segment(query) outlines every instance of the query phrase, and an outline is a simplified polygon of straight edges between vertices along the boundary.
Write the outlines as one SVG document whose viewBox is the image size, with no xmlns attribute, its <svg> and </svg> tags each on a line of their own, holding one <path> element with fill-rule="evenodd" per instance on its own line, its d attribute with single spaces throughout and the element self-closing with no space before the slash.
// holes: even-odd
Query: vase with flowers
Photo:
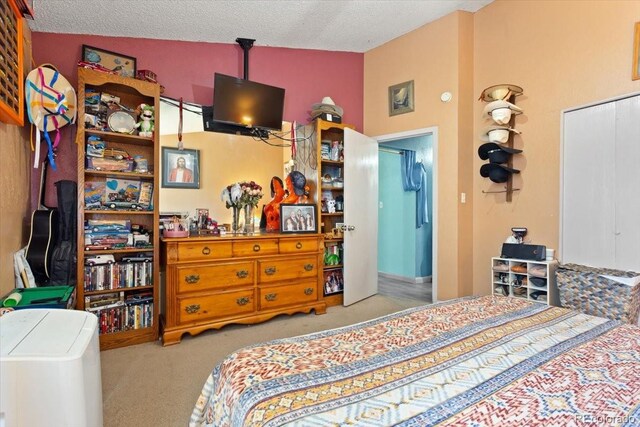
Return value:
<svg viewBox="0 0 640 427">
<path fill-rule="evenodd" d="M 227 208 L 233 208 L 232 232 L 235 234 L 253 234 L 254 228 L 253 210 L 257 207 L 259 202 L 263 195 L 262 187 L 253 181 L 245 181 L 235 183 L 224 188 L 221 195 L 221 200 L 224 201 Z M 239 215 L 241 210 L 244 215 L 244 225 L 240 228 Z"/>
</svg>

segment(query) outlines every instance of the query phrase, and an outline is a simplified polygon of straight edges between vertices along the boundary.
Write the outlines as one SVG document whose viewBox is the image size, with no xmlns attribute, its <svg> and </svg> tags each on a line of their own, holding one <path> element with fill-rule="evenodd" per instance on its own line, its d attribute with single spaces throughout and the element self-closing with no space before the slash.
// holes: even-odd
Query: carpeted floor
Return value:
<svg viewBox="0 0 640 427">
<path fill-rule="evenodd" d="M 243 346 L 279 338 L 295 336 L 357 323 L 408 308 L 423 305 L 424 301 L 376 295 L 348 307 L 330 307 L 325 315 L 301 314 L 290 316 L 282 315 L 264 323 L 253 325 L 229 325 L 218 331 L 208 331 L 194 337 L 186 335 L 178 345 L 164 347 L 159 343 L 149 343 L 101 352 L 104 423 L 105 427 L 186 426 L 201 389 L 214 366 L 228 354 Z"/>
</svg>

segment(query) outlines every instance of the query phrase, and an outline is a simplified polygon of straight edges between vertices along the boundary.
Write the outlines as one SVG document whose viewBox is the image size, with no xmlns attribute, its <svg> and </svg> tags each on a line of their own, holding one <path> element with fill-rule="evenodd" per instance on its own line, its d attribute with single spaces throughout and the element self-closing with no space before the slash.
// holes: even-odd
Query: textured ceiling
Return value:
<svg viewBox="0 0 640 427">
<path fill-rule="evenodd" d="M 357 52 L 364 52 L 457 10 L 475 12 L 493 0 L 314 0 L 123 0 L 33 0 L 35 20 L 28 22 L 32 31 L 191 41 L 234 43 L 237 37 L 256 39 L 255 46 L 267 46 Z"/>
</svg>

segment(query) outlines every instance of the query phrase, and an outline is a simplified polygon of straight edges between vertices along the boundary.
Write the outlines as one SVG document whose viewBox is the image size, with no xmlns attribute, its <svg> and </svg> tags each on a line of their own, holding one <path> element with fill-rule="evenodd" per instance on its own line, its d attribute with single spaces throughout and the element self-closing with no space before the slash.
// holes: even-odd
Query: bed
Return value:
<svg viewBox="0 0 640 427">
<path fill-rule="evenodd" d="M 190 420 L 190 426 L 395 426 L 549 426 L 640 425 L 640 327 L 515 298 L 496 296 L 464 298 L 410 309 L 351 326 L 250 346 L 234 352 L 217 365 L 205 383 Z"/>
</svg>

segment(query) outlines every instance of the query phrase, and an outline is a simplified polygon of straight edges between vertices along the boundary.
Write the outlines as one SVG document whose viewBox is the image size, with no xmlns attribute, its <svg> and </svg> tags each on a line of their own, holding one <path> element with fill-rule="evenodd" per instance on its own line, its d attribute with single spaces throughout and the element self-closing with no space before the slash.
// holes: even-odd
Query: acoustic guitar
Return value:
<svg viewBox="0 0 640 427">
<path fill-rule="evenodd" d="M 58 225 L 58 213 L 57 209 L 47 207 L 44 203 L 44 188 L 46 181 L 47 169 L 48 161 L 45 160 L 42 165 L 39 194 L 39 208 L 32 213 L 31 222 L 31 230 L 29 240 L 26 251 L 26 258 L 33 273 L 37 286 L 46 286 L 50 277 L 51 257 L 54 245 L 57 239 Z"/>
</svg>

